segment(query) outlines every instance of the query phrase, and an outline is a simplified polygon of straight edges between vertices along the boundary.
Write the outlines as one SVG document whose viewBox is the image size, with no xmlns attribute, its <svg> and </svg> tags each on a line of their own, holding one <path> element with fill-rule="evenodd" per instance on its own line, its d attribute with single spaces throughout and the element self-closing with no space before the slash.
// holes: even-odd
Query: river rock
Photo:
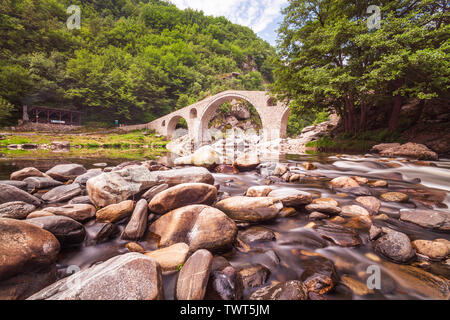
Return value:
<svg viewBox="0 0 450 320">
<path fill-rule="evenodd" d="M 430 259 L 439 261 L 445 259 L 450 253 L 450 249 L 449 245 L 443 242 L 439 241 L 420 240 L 416 240 L 412 242 L 413 246 L 419 254 L 422 254 L 430 258 Z"/>
<path fill-rule="evenodd" d="M 147 228 L 148 212 L 148 202 L 144 199 L 140 199 L 142 200 L 138 201 L 132 214 L 131 218 L 123 232 L 121 236 L 122 239 L 133 240 L 137 240 L 141 238 L 144 234 Z"/>
<path fill-rule="evenodd" d="M 157 171 L 151 173 L 155 174 L 160 184 L 164 183 L 170 186 L 174 186 L 179 184 L 188 183 L 204 183 L 214 185 L 214 178 L 210 172 L 206 168 L 200 167 L 187 167 L 189 168 L 175 169 L 164 171 Z"/>
<path fill-rule="evenodd" d="M 341 208 L 327 204 L 315 204 L 313 203 L 306 206 L 305 207 L 308 212 L 319 212 L 324 213 L 328 215 L 337 215 L 342 212 Z"/>
<path fill-rule="evenodd" d="M 335 207 L 339 207 L 339 203 L 334 199 L 330 198 L 317 198 L 312 201 L 312 204 L 321 204 L 330 206 Z"/>
<path fill-rule="evenodd" d="M 219 165 L 214 168 L 214 172 L 218 173 L 227 174 L 238 174 L 239 172 L 239 170 L 231 165 L 230 165 L 223 164 Z"/>
<path fill-rule="evenodd" d="M 423 210 L 416 209 L 412 210 L 408 209 L 400 210 L 400 219 L 403 221 L 410 222 L 416 224 L 425 228 L 442 230 L 445 231 L 450 231 L 450 213 L 447 211 Z"/>
<path fill-rule="evenodd" d="M 243 231 L 239 231 L 238 233 L 238 237 L 245 242 L 249 243 L 263 241 L 271 241 L 275 239 L 275 234 L 270 229 L 260 226 L 253 226 Z"/>
<path fill-rule="evenodd" d="M 133 242 L 130 242 L 125 245 L 125 246 L 130 252 L 145 253 L 146 251 L 142 246 L 137 243 Z"/>
<path fill-rule="evenodd" d="M 167 184 L 160 184 L 162 185 L 158 185 L 151 188 L 144 193 L 141 198 L 145 199 L 147 202 L 151 202 L 151 201 L 156 195 L 165 190 L 169 188 L 169 185 Z"/>
<path fill-rule="evenodd" d="M 29 177 L 22 180 L 27 184 L 27 188 L 28 190 L 41 189 L 49 189 L 64 185 L 63 184 L 63 183 L 52 178 L 48 177 Z"/>
<path fill-rule="evenodd" d="M 380 196 L 383 201 L 390 202 L 407 202 L 409 199 L 408 195 L 405 194 L 400 192 L 387 192 L 389 193 L 385 193 Z"/>
<path fill-rule="evenodd" d="M 3 184 L 15 187 L 22 190 L 27 191 L 27 185 L 26 183 L 22 181 L 10 180 L 0 180 L 0 184 Z"/>
<path fill-rule="evenodd" d="M 36 226 L 23 221 L 5 218 L 0 218 L 0 255 L 1 259 L 0 270 L 0 280 L 6 279 L 18 274 L 29 272 L 36 272 L 43 268 L 46 268 L 55 263 L 60 249 L 60 245 L 57 239 L 49 232 Z"/>
<path fill-rule="evenodd" d="M 189 258 L 181 269 L 176 285 L 176 300 L 202 300 L 205 295 L 208 281 L 210 274 L 213 257 L 209 251 L 202 249 L 197 251 Z"/>
<path fill-rule="evenodd" d="M 120 232 L 119 228 L 116 224 L 110 223 L 104 223 L 93 221 L 87 225 L 87 236 L 86 245 L 89 246 L 100 244 L 108 241 L 117 237 Z"/>
<path fill-rule="evenodd" d="M 117 256 L 105 262 L 93 266 L 88 269 L 78 272 L 53 284 L 30 297 L 29 300 L 42 300 L 46 299 L 51 300 L 160 300 L 164 298 L 161 270 L 158 263 L 154 260 L 139 253 L 129 253 Z"/>
<path fill-rule="evenodd" d="M 171 246 L 153 251 L 145 253 L 145 255 L 157 261 L 161 267 L 162 271 L 165 272 L 176 271 L 181 264 L 182 266 L 185 262 L 189 251 L 189 246 L 184 243 L 178 243 Z"/>
<path fill-rule="evenodd" d="M 211 147 L 211 146 L 207 145 L 198 149 L 192 154 L 191 159 L 191 163 L 196 166 L 200 166 L 209 167 L 213 165 L 216 165 L 221 163 L 220 155 Z"/>
<path fill-rule="evenodd" d="M 283 207 L 281 201 L 272 198 L 258 197 L 245 197 L 239 196 L 225 199 L 217 203 L 216 207 L 227 214 L 232 220 L 247 222 L 260 222 L 275 219 Z"/>
<path fill-rule="evenodd" d="M 203 205 L 193 205 L 177 209 L 166 214 L 157 220 L 150 226 L 149 231 L 160 237 L 159 246 L 166 247 L 181 242 L 188 244 L 191 252 L 200 249 L 207 249 L 212 251 L 226 248 L 230 248 L 236 237 L 237 231 L 237 226 L 226 214 L 217 209 Z"/>
<path fill-rule="evenodd" d="M 359 197 L 355 199 L 355 201 L 361 204 L 366 208 L 369 209 L 372 214 L 376 214 L 378 213 L 381 206 L 381 202 L 376 198 L 372 196 L 366 196 L 362 197 Z"/>
<path fill-rule="evenodd" d="M 134 201 L 130 200 L 126 200 L 117 204 L 112 204 L 104 208 L 99 210 L 96 214 L 96 220 L 100 222 L 106 222 L 113 223 L 131 215 L 134 209 Z"/>
<path fill-rule="evenodd" d="M 438 160 L 438 154 L 431 150 L 426 146 L 422 144 L 418 144 L 410 142 L 399 146 L 395 146 L 383 150 L 379 153 L 383 156 L 390 157 L 408 157 L 421 160 Z"/>
<path fill-rule="evenodd" d="M 251 171 L 255 169 L 260 164 L 260 160 L 258 156 L 254 154 L 246 154 L 241 156 L 236 159 L 233 165 L 240 171 L 242 172 Z"/>
<path fill-rule="evenodd" d="M 341 188 L 345 189 L 350 188 L 354 188 L 359 187 L 359 183 L 350 177 L 338 177 L 330 181 L 331 186 L 335 188 Z"/>
<path fill-rule="evenodd" d="M 313 221 L 318 220 L 328 219 L 330 217 L 326 214 L 324 214 L 320 212 L 315 211 L 311 213 L 310 213 L 308 218 Z"/>
<path fill-rule="evenodd" d="M 69 204 L 86 204 L 93 205 L 89 197 L 90 196 L 78 196 L 69 201 Z"/>
<path fill-rule="evenodd" d="M 374 146 L 371 148 L 371 152 L 379 153 L 383 151 L 388 149 L 400 147 L 402 145 L 399 143 L 382 143 L 384 144 L 379 144 Z"/>
<path fill-rule="evenodd" d="M 367 284 L 364 283 L 348 275 L 343 275 L 340 280 L 342 284 L 349 288 L 353 293 L 354 294 L 360 296 L 364 296 L 372 294 L 374 294 L 373 290 L 368 288 Z"/>
<path fill-rule="evenodd" d="M 373 182 L 370 182 L 370 185 L 373 187 L 387 187 L 388 185 L 387 181 L 383 180 L 377 180 Z"/>
<path fill-rule="evenodd" d="M 300 281 L 296 280 L 291 280 L 289 281 L 270 285 L 257 290 L 250 295 L 249 300 L 308 300 L 308 294 L 306 286 Z"/>
<path fill-rule="evenodd" d="M 42 196 L 42 200 L 46 201 L 48 203 L 57 203 L 64 202 L 70 200 L 75 197 L 80 195 L 84 192 L 80 184 L 76 183 L 71 183 L 73 184 L 59 186 L 49 191 Z"/>
<path fill-rule="evenodd" d="M 341 215 L 345 217 L 358 217 L 362 216 L 369 217 L 370 215 L 370 213 L 364 208 L 360 206 L 356 205 L 350 205 L 342 207 Z"/>
<path fill-rule="evenodd" d="M 137 194 L 154 186 L 162 183 L 155 172 L 151 172 L 144 166 L 130 166 L 123 169 L 111 172 L 105 172 L 88 180 L 86 185 L 89 196 L 92 202 L 98 207 L 105 207 L 112 204 L 116 204 L 128 199 L 128 198 Z"/>
<path fill-rule="evenodd" d="M 208 283 L 205 299 L 208 300 L 241 300 L 243 295 L 243 285 L 242 280 L 236 269 L 231 266 L 227 266 L 220 270 L 212 271 Z"/>
<path fill-rule="evenodd" d="M 19 201 L 31 204 L 35 206 L 40 206 L 41 202 L 41 200 L 34 196 L 16 187 L 9 185 L 4 184 L 0 184 L 0 204 L 11 202 Z"/>
<path fill-rule="evenodd" d="M 273 192 L 273 188 L 269 186 L 254 186 L 247 189 L 246 196 L 249 197 L 267 197 L 272 190 Z"/>
<path fill-rule="evenodd" d="M 321 295 L 326 293 L 332 290 L 338 282 L 338 278 L 336 270 L 334 265 L 332 261 L 322 257 L 308 257 L 306 260 L 302 261 L 302 266 L 304 270 L 300 277 L 300 279 L 307 288 L 309 292 L 314 292 Z"/>
<path fill-rule="evenodd" d="M 317 165 L 316 167 L 313 163 L 309 162 L 305 162 L 301 164 L 304 169 L 309 171 L 311 170 L 315 170 L 317 169 Z"/>
<path fill-rule="evenodd" d="M 83 225 L 76 221 L 70 218 L 62 216 L 46 216 L 48 217 L 43 217 L 28 219 L 26 221 L 52 233 L 59 241 L 61 245 L 67 245 L 78 244 L 84 241 L 86 233 Z"/>
<path fill-rule="evenodd" d="M 5 203 L 0 205 L 0 218 L 23 219 L 24 219 L 32 212 L 37 208 L 34 205 L 30 204 L 20 201 L 13 201 L 15 202 L 11 202 Z"/>
<path fill-rule="evenodd" d="M 62 164 L 54 167 L 47 171 L 46 174 L 56 180 L 62 181 L 64 182 L 69 180 L 73 180 L 78 176 L 83 174 L 87 171 L 82 165 L 76 164 Z"/>
<path fill-rule="evenodd" d="M 312 201 L 312 196 L 310 193 L 290 188 L 280 188 L 274 190 L 270 192 L 269 197 L 271 197 L 282 202 L 284 207 L 297 207 L 303 205 L 310 204 Z"/>
<path fill-rule="evenodd" d="M 100 169 L 90 169 L 85 173 L 77 177 L 74 181 L 76 183 L 78 183 L 85 186 L 88 180 L 101 174 L 102 174 L 102 170 Z"/>
<path fill-rule="evenodd" d="M 289 169 L 286 165 L 279 163 L 278 163 L 275 168 L 273 174 L 275 176 L 281 177 L 282 176 L 286 173 L 287 173 Z"/>
<path fill-rule="evenodd" d="M 323 238 L 332 242 L 339 246 L 346 247 L 354 247 L 358 246 L 362 244 L 362 240 L 356 232 L 351 229 L 338 225 L 331 224 L 327 225 L 317 226 L 313 229 Z"/>
<path fill-rule="evenodd" d="M 30 219 L 35 218 L 49 216 L 54 216 L 54 214 L 43 210 L 39 211 L 35 211 L 29 214 L 26 219 Z"/>
<path fill-rule="evenodd" d="M 11 181 L 12 180 L 17 180 L 21 181 L 29 177 L 43 177 L 48 178 L 49 176 L 43 173 L 39 170 L 33 167 L 29 167 L 13 172 L 10 176 Z"/>
<path fill-rule="evenodd" d="M 415 256 L 415 252 L 407 235 L 403 233 L 395 231 L 391 231 L 380 238 L 375 242 L 374 246 L 376 251 L 382 254 L 392 260 L 398 263 L 405 263 L 411 260 Z"/>
<path fill-rule="evenodd" d="M 250 265 L 242 266 L 238 268 L 238 272 L 242 280 L 245 289 L 247 289 L 260 286 L 266 283 L 271 273 L 269 269 L 264 266 L 260 264 L 256 264 L 254 265 Z"/>
<path fill-rule="evenodd" d="M 201 183 L 187 183 L 185 184 L 180 184 L 161 192 L 155 196 L 149 204 L 150 211 L 161 215 L 178 208 L 195 204 L 199 204 L 212 205 L 217 198 L 217 189 L 212 185 Z"/>
<path fill-rule="evenodd" d="M 84 222 L 94 217 L 96 213 L 96 210 L 94 206 L 86 204 L 70 204 L 72 205 L 67 205 L 59 207 L 48 207 L 42 210 L 51 213 L 55 215 L 64 216 L 71 218 L 79 222 Z"/>
</svg>

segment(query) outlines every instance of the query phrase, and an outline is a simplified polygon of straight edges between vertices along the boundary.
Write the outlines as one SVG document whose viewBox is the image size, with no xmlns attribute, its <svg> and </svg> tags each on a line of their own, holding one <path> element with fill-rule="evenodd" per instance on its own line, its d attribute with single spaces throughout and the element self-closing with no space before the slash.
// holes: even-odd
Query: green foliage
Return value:
<svg viewBox="0 0 450 320">
<path fill-rule="evenodd" d="M 14 106 L 6 100 L 4 99 L 0 96 L 0 125 L 3 125 L 8 122 L 8 121 L 12 114 L 13 109 L 14 111 Z"/>
<path fill-rule="evenodd" d="M 85 113 L 84 122 L 98 122 L 111 123 L 116 119 L 125 124 L 148 122 L 158 117 L 218 92 L 229 89 L 260 90 L 264 88 L 264 81 L 272 81 L 274 49 L 267 43 L 260 39 L 248 28 L 233 24 L 223 17 L 215 18 L 191 9 L 180 10 L 166 1 L 152 0 L 89 0 L 2 0 L 0 7 L 0 27 L 2 34 L 0 41 L 0 95 L 16 107 L 16 116 L 21 105 L 42 105 L 79 110 Z M 81 7 L 81 30 L 71 30 L 66 27 L 67 14 L 66 8 L 73 4 Z M 220 78 L 223 73 L 240 72 L 240 77 L 231 80 Z"/>
</svg>

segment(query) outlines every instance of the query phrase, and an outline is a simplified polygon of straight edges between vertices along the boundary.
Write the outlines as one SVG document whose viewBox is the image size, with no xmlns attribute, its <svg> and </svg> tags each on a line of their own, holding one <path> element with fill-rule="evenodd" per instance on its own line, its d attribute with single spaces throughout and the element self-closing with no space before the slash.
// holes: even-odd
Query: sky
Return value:
<svg viewBox="0 0 450 320">
<path fill-rule="evenodd" d="M 277 31 L 278 27 L 282 20 L 281 9 L 287 4 L 287 0 L 170 0 L 171 3 L 175 4 L 178 8 L 183 9 L 189 8 L 201 10 L 207 15 L 218 16 L 224 16 L 232 22 L 238 24 L 250 27 L 255 32 L 262 38 L 273 45 L 276 45 Z"/>
</svg>

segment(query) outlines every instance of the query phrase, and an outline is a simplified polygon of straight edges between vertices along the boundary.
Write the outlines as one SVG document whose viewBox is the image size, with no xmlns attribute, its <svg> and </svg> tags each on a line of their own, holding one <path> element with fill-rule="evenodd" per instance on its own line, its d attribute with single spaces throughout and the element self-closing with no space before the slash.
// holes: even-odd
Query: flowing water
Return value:
<svg viewBox="0 0 450 320">
<path fill-rule="evenodd" d="M 347 248 L 336 246 L 320 237 L 313 229 L 304 227 L 310 222 L 305 212 L 299 211 L 296 215 L 264 224 L 276 234 L 276 241 L 269 241 L 251 244 L 251 250 L 246 252 L 235 249 L 222 253 L 234 267 L 250 263 L 259 263 L 268 267 L 271 272 L 268 282 L 298 279 L 305 270 L 323 267 L 316 261 L 319 255 L 333 261 L 339 277 L 349 276 L 364 283 L 369 275 L 366 271 L 369 266 L 376 265 L 380 267 L 382 274 L 381 289 L 366 295 L 358 295 L 342 284 L 338 284 L 332 292 L 325 295 L 329 299 L 420 299 L 433 298 L 433 293 L 429 293 L 426 280 L 406 276 L 384 258 L 372 259 L 374 251 L 368 237 L 367 227 L 355 224 L 350 225 L 358 232 L 364 244 L 355 248 Z M 412 241 L 418 239 L 450 239 L 449 233 L 438 232 L 398 220 L 398 210 L 404 208 L 413 208 L 443 210 L 449 210 L 450 202 L 450 160 L 446 159 L 425 165 L 407 161 L 382 159 L 369 155 L 284 155 L 264 160 L 273 166 L 277 161 L 301 168 L 297 165 L 305 161 L 311 161 L 317 166 L 317 170 L 300 172 L 308 175 L 297 183 L 276 182 L 273 187 L 287 187 L 309 192 L 317 196 L 335 198 L 341 207 L 354 201 L 355 197 L 334 191 L 328 185 L 330 179 L 340 176 L 359 176 L 374 180 L 383 179 L 389 183 L 388 190 L 407 193 L 410 197 L 409 203 L 391 203 L 383 202 L 379 213 L 385 213 L 392 218 L 385 220 L 374 220 L 375 225 L 389 227 L 407 234 Z M 129 251 L 124 246 L 127 242 L 118 239 L 98 245 L 67 248 L 61 252 L 58 263 L 61 276 L 69 266 L 76 266 L 83 270 L 96 263 Z M 102 159 L 19 160 L 0 160 L 0 179 L 8 179 L 11 172 L 30 166 L 45 170 L 59 163 L 81 163 L 89 169 L 97 162 L 105 162 L 112 166 L 125 161 Z M 234 175 L 214 173 L 216 184 L 220 184 L 220 191 L 228 193 L 232 196 L 244 195 L 247 189 L 252 186 L 263 185 L 266 179 L 264 170 Z M 437 276 L 450 279 L 450 266 L 442 262 L 429 262 L 421 269 Z M 176 274 L 164 276 L 166 299 L 173 299 Z M 153 240 L 145 238 L 140 244 L 149 251 L 157 247 Z M 387 192 L 385 188 L 370 188 L 374 196 Z M 88 232 L 94 227 L 93 222 L 85 226 Z M 244 297 L 252 292 L 246 291 Z M 320 221 L 315 224 L 322 224 L 326 222 Z"/>
</svg>

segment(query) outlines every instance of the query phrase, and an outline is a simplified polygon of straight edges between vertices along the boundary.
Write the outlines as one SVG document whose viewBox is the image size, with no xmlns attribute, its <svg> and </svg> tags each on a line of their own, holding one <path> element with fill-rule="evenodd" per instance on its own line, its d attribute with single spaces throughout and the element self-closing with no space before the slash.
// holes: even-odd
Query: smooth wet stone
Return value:
<svg viewBox="0 0 450 320">
<path fill-rule="evenodd" d="M 88 180 L 86 185 L 89 196 L 92 202 L 98 207 L 105 207 L 112 204 L 116 204 L 126 200 L 135 195 L 154 186 L 162 183 L 155 172 L 151 172 L 144 166 L 130 166 L 123 169 L 111 172 L 105 172 Z"/>
<path fill-rule="evenodd" d="M 42 200 L 46 201 L 48 203 L 58 203 L 68 201 L 77 196 L 81 195 L 83 192 L 83 190 L 80 184 L 76 183 L 71 183 L 73 184 L 59 186 L 49 191 L 42 196 Z"/>
<path fill-rule="evenodd" d="M 102 170 L 100 169 L 90 169 L 85 173 L 77 177 L 74 181 L 76 183 L 78 183 L 85 186 L 88 180 L 101 174 L 102 174 Z"/>
<path fill-rule="evenodd" d="M 273 174 L 274 176 L 278 176 L 280 177 L 287 173 L 289 169 L 288 168 L 286 165 L 278 163 L 275 168 Z"/>
<path fill-rule="evenodd" d="M 81 204 L 75 204 L 71 205 L 67 205 L 59 207 L 48 207 L 42 210 L 51 213 L 55 215 L 65 216 L 73 219 L 79 222 L 84 222 L 94 217 L 96 213 L 95 207 L 91 205 Z"/>
<path fill-rule="evenodd" d="M 158 184 L 167 184 L 170 186 L 174 186 L 179 184 L 188 183 L 204 183 L 214 185 L 214 178 L 210 172 L 206 168 L 200 167 L 187 167 L 189 168 L 175 169 L 164 171 L 158 171 L 152 172 L 157 178 Z"/>
<path fill-rule="evenodd" d="M 93 266 L 88 269 L 78 272 L 53 284 L 30 297 L 29 300 L 140 300 L 162 300 L 164 296 L 161 269 L 156 261 L 139 253 L 129 253 L 117 256 L 107 261 Z"/>
<path fill-rule="evenodd" d="M 362 197 L 359 197 L 354 200 L 369 210 L 372 214 L 376 214 L 378 213 L 381 206 L 381 202 L 375 197 L 371 196 L 366 196 Z"/>
<path fill-rule="evenodd" d="M 217 203 L 216 207 L 228 215 L 232 219 L 236 221 L 251 222 L 260 222 L 275 219 L 283 207 L 283 204 L 278 200 L 273 198 L 259 197 L 245 197 L 240 196 L 228 198 Z"/>
<path fill-rule="evenodd" d="M 306 286 L 300 281 L 296 280 L 292 280 L 286 282 L 274 284 L 257 290 L 250 295 L 248 299 L 251 300 L 308 300 L 308 294 Z"/>
<path fill-rule="evenodd" d="M 27 298 L 37 292 L 53 283 L 57 280 L 57 273 L 56 266 L 51 266 L 47 268 L 38 272 L 33 272 L 21 273 L 17 275 L 2 281 L 0 281 L 0 300 L 23 300 Z"/>
<path fill-rule="evenodd" d="M 211 253 L 207 250 L 202 249 L 195 252 L 186 262 L 181 269 L 179 275 L 176 285 L 176 293 L 175 295 L 177 300 L 201 300 L 204 298 L 210 274 L 213 257 Z"/>
<path fill-rule="evenodd" d="M 81 165 L 77 164 L 62 164 L 54 167 L 47 171 L 46 174 L 56 180 L 62 181 L 64 182 L 70 180 L 74 180 L 76 177 L 86 173 L 87 170 Z"/>
<path fill-rule="evenodd" d="M 310 213 L 310 214 L 308 218 L 313 221 L 318 220 L 328 219 L 330 217 L 326 214 L 325 214 L 318 212 L 314 212 Z"/>
<path fill-rule="evenodd" d="M 154 234 L 160 237 L 159 246 L 166 247 L 181 242 L 188 244 L 191 252 L 200 249 L 207 249 L 212 251 L 221 249 L 230 248 L 236 237 L 237 233 L 237 228 L 235 223 L 224 213 L 218 209 L 202 205 L 193 205 L 180 208 L 163 215 L 150 226 L 149 232 Z"/>
<path fill-rule="evenodd" d="M 438 160 L 438 154 L 431 150 L 426 146 L 422 144 L 414 143 L 410 142 L 399 146 L 393 146 L 389 148 L 386 148 L 380 151 L 380 155 L 387 157 L 408 157 L 417 159 L 422 160 Z"/>
<path fill-rule="evenodd" d="M 240 171 L 236 168 L 230 165 L 226 165 L 223 164 L 219 165 L 214 168 L 214 172 L 218 173 L 227 174 L 238 174 L 239 172 Z"/>
<path fill-rule="evenodd" d="M 319 212 L 324 213 L 328 215 L 337 215 L 342 212 L 341 208 L 327 204 L 315 204 L 313 203 L 306 206 L 305 205 L 305 209 L 309 212 Z"/>
<path fill-rule="evenodd" d="M 148 214 L 148 202 L 144 199 L 140 199 L 142 200 L 138 201 L 135 207 L 130 220 L 128 223 L 121 236 L 121 239 L 133 240 L 137 240 L 141 238 L 144 234 L 147 228 Z"/>
<path fill-rule="evenodd" d="M 245 155 L 239 156 L 235 161 L 233 165 L 235 167 L 240 171 L 242 172 L 251 171 L 256 169 L 260 163 L 260 160 L 257 154 L 246 154 Z"/>
<path fill-rule="evenodd" d="M 312 196 L 310 193 L 298 190 L 291 188 L 281 188 L 273 190 L 268 196 L 271 197 L 282 202 L 284 207 L 297 207 L 303 205 L 310 204 L 312 201 Z"/>
<path fill-rule="evenodd" d="M 345 217 L 357 217 L 362 216 L 369 217 L 370 215 L 370 213 L 364 208 L 360 206 L 356 205 L 350 205 L 342 207 L 342 210 L 340 214 L 341 215 Z"/>
<path fill-rule="evenodd" d="M 372 240 L 376 240 L 382 233 L 382 229 L 374 225 L 372 225 L 369 231 L 369 239 Z"/>
<path fill-rule="evenodd" d="M 243 285 L 242 280 L 236 269 L 231 266 L 227 266 L 220 270 L 214 270 L 213 266 L 212 269 L 205 296 L 205 300 L 241 300 L 243 296 Z"/>
<path fill-rule="evenodd" d="M 84 228 L 82 224 L 70 218 L 62 216 L 46 216 L 48 217 L 43 217 L 28 219 L 26 221 L 35 225 L 41 228 L 50 232 L 57 238 L 61 245 L 69 245 L 78 244 L 84 241 L 86 233 Z"/>
<path fill-rule="evenodd" d="M 383 144 L 378 144 L 374 146 L 371 148 L 371 152 L 379 153 L 379 152 L 392 148 L 400 147 L 402 145 L 399 143 L 381 143 Z"/>
<path fill-rule="evenodd" d="M 372 194 L 371 190 L 367 187 L 357 187 L 353 188 L 335 188 L 335 191 L 338 192 L 342 192 L 342 196 L 344 196 L 344 194 L 350 194 L 354 196 L 371 196 Z"/>
<path fill-rule="evenodd" d="M 41 200 L 34 196 L 16 187 L 9 185 L 4 184 L 0 184 L 0 204 L 11 202 L 20 201 L 31 204 L 35 206 L 40 206 L 42 202 Z"/>
<path fill-rule="evenodd" d="M 352 176 L 351 178 L 354 180 L 359 184 L 366 184 L 370 181 L 367 178 L 358 176 Z"/>
<path fill-rule="evenodd" d="M 256 264 L 254 265 L 242 266 L 237 269 L 243 283 L 244 289 L 254 288 L 265 284 L 271 274 L 270 270 L 266 267 L 260 264 Z"/>
<path fill-rule="evenodd" d="M 149 204 L 149 210 L 154 213 L 159 214 L 164 214 L 175 209 L 190 205 L 198 204 L 211 205 L 217 200 L 217 189 L 213 186 L 209 184 L 199 183 L 187 183 L 175 186 L 161 192 L 155 196 Z"/>
<path fill-rule="evenodd" d="M 158 194 L 163 191 L 164 191 L 169 188 L 169 185 L 167 184 L 160 184 L 162 185 L 158 185 L 151 188 L 144 193 L 141 198 L 145 199 L 147 202 L 151 202 L 152 199 Z"/>
<path fill-rule="evenodd" d="M 106 222 L 113 223 L 131 215 L 133 212 L 135 203 L 131 200 L 126 200 L 128 201 L 123 201 L 117 204 L 112 204 L 104 208 L 99 210 L 96 214 L 96 220 L 100 222 Z"/>
<path fill-rule="evenodd" d="M 89 197 L 90 196 L 79 196 L 74 198 L 69 201 L 69 204 L 86 204 L 93 205 Z"/>
<path fill-rule="evenodd" d="M 22 190 L 27 191 L 27 185 L 26 183 L 22 181 L 10 180 L 0 180 L 0 184 L 3 184 L 12 186 Z"/>
<path fill-rule="evenodd" d="M 261 241 L 271 241 L 275 239 L 275 234 L 270 229 L 260 226 L 253 226 L 243 231 L 239 231 L 238 233 L 238 237 L 245 242 L 249 243 Z"/>
<path fill-rule="evenodd" d="M 405 263 L 411 260 L 415 257 L 415 252 L 407 235 L 403 233 L 395 231 L 391 231 L 375 241 L 374 246 L 375 250 L 383 255 L 388 258 L 398 263 Z"/>
<path fill-rule="evenodd" d="M 39 170 L 33 167 L 28 167 L 14 172 L 10 175 L 10 179 L 12 180 L 16 180 L 21 181 L 29 177 L 48 177 L 49 176 L 43 173 Z"/>
<path fill-rule="evenodd" d="M 335 188 L 341 188 L 345 189 L 350 188 L 354 188 L 359 187 L 359 183 L 350 177 L 338 177 L 330 181 L 330 185 Z"/>
<path fill-rule="evenodd" d="M 54 216 L 54 214 L 53 213 L 42 210 L 40 211 L 35 211 L 29 214 L 26 219 L 30 219 L 39 217 L 50 216 Z"/>
<path fill-rule="evenodd" d="M 339 207 L 339 203 L 334 199 L 330 198 L 316 198 L 318 199 L 313 199 L 312 204 L 316 204 L 332 206 L 333 207 Z"/>
<path fill-rule="evenodd" d="M 273 192 L 273 188 L 269 186 L 254 186 L 247 189 L 246 196 L 249 197 L 267 197 L 272 190 Z"/>
<path fill-rule="evenodd" d="M 370 185 L 373 187 L 387 187 L 388 185 L 387 181 L 383 180 L 377 180 L 373 182 L 370 182 Z"/>
<path fill-rule="evenodd" d="M 198 149 L 190 156 L 191 158 L 191 163 L 196 166 L 208 167 L 222 163 L 221 162 L 220 156 L 211 146 L 207 145 Z"/>
<path fill-rule="evenodd" d="M 54 235 L 47 231 L 41 228 L 23 221 L 5 218 L 0 218 L 0 256 L 1 260 L 0 267 L 0 287 L 1 281 L 22 273 L 31 272 L 35 272 L 52 265 L 56 262 L 57 256 L 60 250 L 60 244 Z"/>
<path fill-rule="evenodd" d="M 307 288 L 309 292 L 314 292 L 321 295 L 326 293 L 332 290 L 336 285 L 338 281 L 337 273 L 334 265 L 332 261 L 322 257 L 310 257 L 301 262 L 304 269 L 300 277 L 300 279 Z"/>
<path fill-rule="evenodd" d="M 171 246 L 153 251 L 144 253 L 145 255 L 157 261 L 161 267 L 162 271 L 165 272 L 176 271 L 179 267 L 179 266 L 183 265 L 186 260 L 189 250 L 189 246 L 184 243 L 178 243 Z"/>
<path fill-rule="evenodd" d="M 15 202 L 11 202 L 5 203 L 0 205 L 0 218 L 23 219 L 24 219 L 32 212 L 36 209 L 36 206 L 35 206 L 31 204 L 20 201 L 13 201 Z"/>
<path fill-rule="evenodd" d="M 292 174 L 289 179 L 289 182 L 294 182 L 299 181 L 302 177 L 302 175 L 300 174 Z"/>
<path fill-rule="evenodd" d="M 289 207 L 285 207 L 280 211 L 279 216 L 279 217 L 284 218 L 290 217 L 296 214 L 297 212 L 298 211 L 294 208 Z"/>
<path fill-rule="evenodd" d="M 360 296 L 364 296 L 372 294 L 374 294 L 373 290 L 368 288 L 367 284 L 364 283 L 348 275 L 343 275 L 340 280 L 341 283 L 350 289 L 353 293 L 354 294 Z"/>
<path fill-rule="evenodd" d="M 304 169 L 309 171 L 311 170 L 315 170 L 317 169 L 317 165 L 316 167 L 313 163 L 309 162 L 305 162 L 300 165 L 304 168 Z"/>
<path fill-rule="evenodd" d="M 408 195 L 405 194 L 400 192 L 387 192 L 389 193 L 385 193 L 380 196 L 383 201 L 392 202 L 407 202 L 409 199 Z"/>
<path fill-rule="evenodd" d="M 417 253 L 422 254 L 430 258 L 430 259 L 439 261 L 445 259 L 450 253 L 450 246 L 443 242 L 438 241 L 420 240 L 416 240 L 412 242 L 412 246 L 416 249 Z"/>
<path fill-rule="evenodd" d="M 95 245 L 107 242 L 115 238 L 119 235 L 120 231 L 119 227 L 115 224 L 111 223 L 104 223 L 100 222 L 92 221 L 87 228 L 87 236 L 86 245 L 89 246 Z"/>
<path fill-rule="evenodd" d="M 125 246 L 130 252 L 145 253 L 146 251 L 142 246 L 137 243 L 133 242 L 130 242 L 125 245 Z"/>
<path fill-rule="evenodd" d="M 57 187 L 63 185 L 63 183 L 52 178 L 48 177 L 29 177 L 23 180 L 27 185 L 27 189 L 29 190 L 40 189 L 49 189 Z"/>
<path fill-rule="evenodd" d="M 425 228 L 442 230 L 446 231 L 450 230 L 450 212 L 446 211 L 422 210 L 416 209 L 411 210 L 408 209 L 400 211 L 400 220 L 416 224 Z"/>
<path fill-rule="evenodd" d="M 320 234 L 321 237 L 325 239 L 330 241 L 339 246 L 346 247 L 353 247 L 358 246 L 362 244 L 362 240 L 356 232 L 351 229 L 343 227 L 339 225 L 333 225 L 329 224 L 331 225 L 326 225 L 318 226 L 314 228 L 316 232 Z"/>
</svg>

